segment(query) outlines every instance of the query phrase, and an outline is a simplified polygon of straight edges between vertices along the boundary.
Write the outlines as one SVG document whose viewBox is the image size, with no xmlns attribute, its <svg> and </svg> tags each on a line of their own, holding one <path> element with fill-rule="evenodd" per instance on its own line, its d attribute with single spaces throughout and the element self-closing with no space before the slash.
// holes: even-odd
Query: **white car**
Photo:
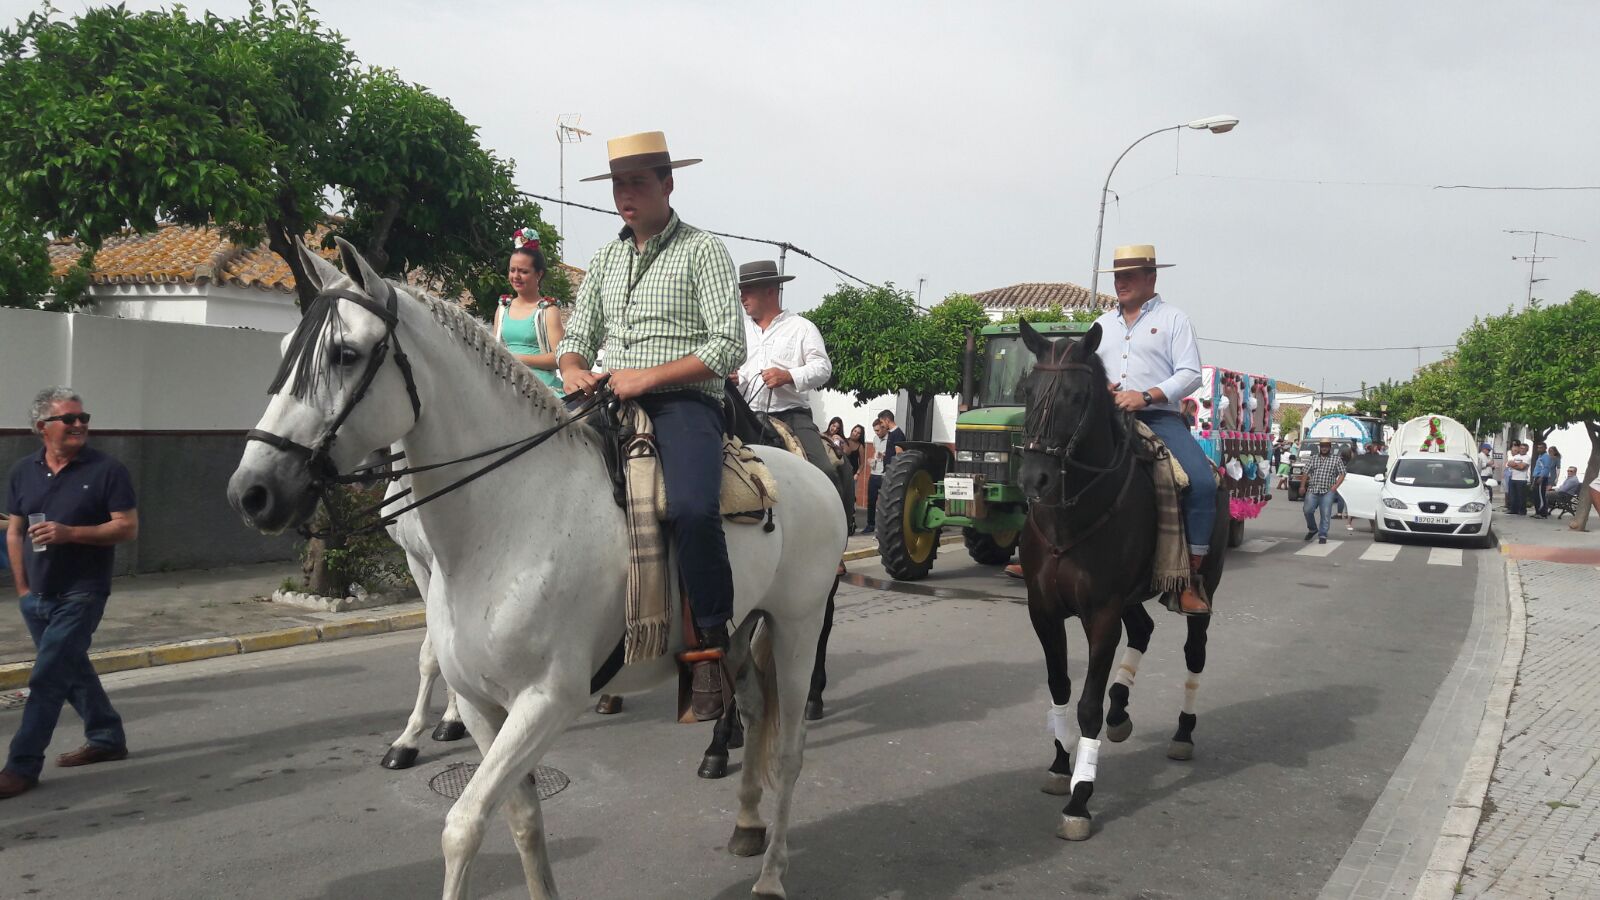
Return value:
<svg viewBox="0 0 1600 900">
<path fill-rule="evenodd" d="M 1426 454 L 1403 457 L 1395 462 L 1387 475 L 1379 474 L 1373 478 L 1379 485 L 1378 504 L 1372 516 L 1374 540 L 1380 542 L 1399 536 L 1421 536 L 1468 542 L 1483 547 L 1493 546 L 1490 496 L 1486 485 L 1478 476 L 1476 460 L 1453 456 Z"/>
</svg>

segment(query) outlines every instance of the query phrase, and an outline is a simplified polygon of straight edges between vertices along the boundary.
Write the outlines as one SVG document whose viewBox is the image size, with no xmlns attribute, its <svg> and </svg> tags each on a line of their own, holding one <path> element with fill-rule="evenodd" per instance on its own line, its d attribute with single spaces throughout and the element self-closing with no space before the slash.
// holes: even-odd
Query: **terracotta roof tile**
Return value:
<svg viewBox="0 0 1600 900">
<path fill-rule="evenodd" d="M 1023 283 L 975 293 L 974 298 L 988 310 L 1045 309 L 1058 304 L 1064 309 L 1078 309 L 1087 308 L 1108 309 L 1115 305 L 1115 298 L 1101 293 L 1099 303 L 1091 303 L 1089 290 L 1076 284 L 1066 283 Z"/>
<path fill-rule="evenodd" d="M 229 242 L 219 229 L 167 224 L 150 233 L 120 235 L 107 239 L 96 254 L 92 283 L 96 285 L 135 284 L 189 284 L 212 283 L 291 293 L 295 287 L 291 269 L 265 244 L 244 248 Z M 61 276 L 78 260 L 83 248 L 75 240 L 54 240 L 49 249 L 54 275 Z M 312 234 L 312 246 L 319 246 L 322 227 Z M 317 251 L 330 260 L 338 257 L 335 250 Z"/>
</svg>

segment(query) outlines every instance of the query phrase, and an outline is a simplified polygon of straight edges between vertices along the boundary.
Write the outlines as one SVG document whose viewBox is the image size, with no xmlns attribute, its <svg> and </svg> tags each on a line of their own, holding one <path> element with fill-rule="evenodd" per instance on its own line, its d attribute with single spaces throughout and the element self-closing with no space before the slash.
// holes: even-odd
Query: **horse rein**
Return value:
<svg viewBox="0 0 1600 900">
<path fill-rule="evenodd" d="M 386 282 L 380 282 L 386 297 L 383 305 L 364 295 L 344 289 L 320 292 L 312 303 L 332 303 L 340 299 L 353 301 L 385 322 L 385 334 L 375 346 L 355 389 L 315 443 L 309 447 L 272 432 L 251 428 L 245 437 L 304 458 L 312 477 L 312 488 L 321 498 L 332 485 L 373 483 L 452 466 L 501 453 L 499 458 L 434 492 L 356 529 L 341 532 L 350 536 L 385 529 L 404 515 L 501 467 L 603 407 L 620 403 L 604 383 L 572 409 L 569 419 L 527 437 L 452 460 L 383 471 L 379 471 L 407 457 L 404 452 L 387 455 L 341 476 L 330 456 L 340 428 L 366 394 L 391 346 L 405 382 L 415 422 L 420 421 L 421 403 L 410 362 L 400 345 L 396 291 Z M 384 507 L 411 494 L 410 487 L 358 512 L 358 518 L 380 513 Z M 299 532 L 308 539 L 327 537 L 337 529 L 315 531 L 303 526 Z M 301 353 L 310 352 L 309 335 L 299 348 Z"/>
<path fill-rule="evenodd" d="M 1075 458 L 1074 454 L 1093 406 L 1092 401 L 1085 406 L 1065 446 L 1045 444 L 1036 437 L 1025 439 L 1022 449 L 1026 452 L 1036 453 L 1056 458 L 1059 464 L 1057 492 L 1062 495 L 1060 502 L 1049 502 L 1042 499 L 1030 500 L 1028 517 L 1030 525 L 1036 529 L 1049 545 L 1053 556 L 1059 558 L 1106 523 L 1116 512 L 1131 483 L 1135 468 L 1131 463 L 1134 436 L 1131 422 L 1125 422 L 1122 439 L 1114 449 L 1111 463 L 1102 467 L 1083 462 Z M 1064 544 L 1057 545 L 1034 520 L 1033 507 L 1042 507 L 1066 510 L 1076 506 L 1109 474 L 1126 470 L 1116 496 L 1098 519 Z M 1050 384 L 1052 388 L 1063 372 L 1095 372 L 1094 368 L 1086 363 L 1068 362 L 1037 363 L 1033 370 L 1051 373 Z M 1071 496 L 1065 496 L 1065 483 L 1070 467 L 1093 474 L 1088 482 Z M 1040 416 L 1047 421 L 1052 411 L 1050 402 L 1055 396 L 1053 390 L 1040 409 Z M 1132 417 L 1124 412 L 1124 419 Z"/>
</svg>

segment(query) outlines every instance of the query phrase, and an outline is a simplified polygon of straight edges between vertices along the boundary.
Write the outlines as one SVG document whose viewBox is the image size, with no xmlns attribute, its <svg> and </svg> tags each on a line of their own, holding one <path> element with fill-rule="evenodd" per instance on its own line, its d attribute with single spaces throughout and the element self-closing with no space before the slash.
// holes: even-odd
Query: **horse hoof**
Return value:
<svg viewBox="0 0 1600 900">
<path fill-rule="evenodd" d="M 384 768 L 392 770 L 400 770 L 407 769 L 413 766 L 418 756 L 419 750 L 414 747 L 391 747 L 383 758 L 381 764 Z"/>
<path fill-rule="evenodd" d="M 708 754 L 704 757 L 697 771 L 698 778 L 707 779 L 720 779 L 726 777 L 728 770 L 728 756 L 716 756 Z"/>
<path fill-rule="evenodd" d="M 452 742 L 462 739 L 466 734 L 466 729 L 464 723 L 460 721 L 441 721 L 432 734 L 432 740 L 439 742 Z"/>
<path fill-rule="evenodd" d="M 735 856 L 748 857 L 758 855 L 764 851 L 766 843 L 767 831 L 765 826 L 736 826 L 733 834 L 728 845 L 728 851 Z"/>
<path fill-rule="evenodd" d="M 808 699 L 805 706 L 804 717 L 806 721 L 816 721 L 822 719 L 824 715 L 824 701 L 819 697 Z"/>
<path fill-rule="evenodd" d="M 1106 736 L 1108 740 L 1115 743 L 1119 743 L 1127 740 L 1131 735 L 1133 731 L 1133 724 L 1130 717 L 1125 719 L 1119 724 L 1108 724 L 1106 728 Z"/>
<path fill-rule="evenodd" d="M 623 705 L 623 698 L 619 695 L 602 694 L 594 709 L 596 713 L 602 715 L 613 715 L 621 712 Z"/>
<path fill-rule="evenodd" d="M 1053 795 L 1062 796 L 1071 794 L 1071 776 L 1048 771 L 1046 780 L 1041 787 L 1042 792 Z"/>
<path fill-rule="evenodd" d="M 1194 744 L 1191 742 L 1171 741 L 1166 755 L 1169 759 L 1183 761 L 1192 760 L 1194 756 Z"/>
<path fill-rule="evenodd" d="M 1077 817 L 1064 815 L 1056 833 L 1059 838 L 1070 841 L 1085 841 L 1091 836 L 1091 819 L 1087 817 Z"/>
</svg>

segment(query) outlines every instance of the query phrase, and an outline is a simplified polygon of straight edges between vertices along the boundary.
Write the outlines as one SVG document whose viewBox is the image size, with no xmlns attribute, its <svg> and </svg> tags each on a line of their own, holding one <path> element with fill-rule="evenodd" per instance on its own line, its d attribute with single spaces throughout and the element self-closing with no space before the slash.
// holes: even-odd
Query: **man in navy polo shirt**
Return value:
<svg viewBox="0 0 1600 900">
<path fill-rule="evenodd" d="M 121 718 L 112 707 L 87 654 L 109 594 L 115 544 L 134 540 L 139 530 L 134 491 L 127 469 L 118 461 L 87 446 L 89 416 L 78 395 L 66 387 L 42 390 L 30 408 L 31 424 L 42 440 L 41 450 L 18 461 L 10 473 L 7 507 L 7 549 L 20 599 L 21 613 L 38 651 L 29 680 L 30 694 L 0 779 L 0 800 L 16 796 L 37 785 L 45 753 L 64 703 L 70 703 L 85 723 L 86 745 L 57 757 L 58 766 L 78 766 L 127 758 L 127 748 Z M 42 515 L 44 521 L 30 524 L 29 516 Z"/>
</svg>

